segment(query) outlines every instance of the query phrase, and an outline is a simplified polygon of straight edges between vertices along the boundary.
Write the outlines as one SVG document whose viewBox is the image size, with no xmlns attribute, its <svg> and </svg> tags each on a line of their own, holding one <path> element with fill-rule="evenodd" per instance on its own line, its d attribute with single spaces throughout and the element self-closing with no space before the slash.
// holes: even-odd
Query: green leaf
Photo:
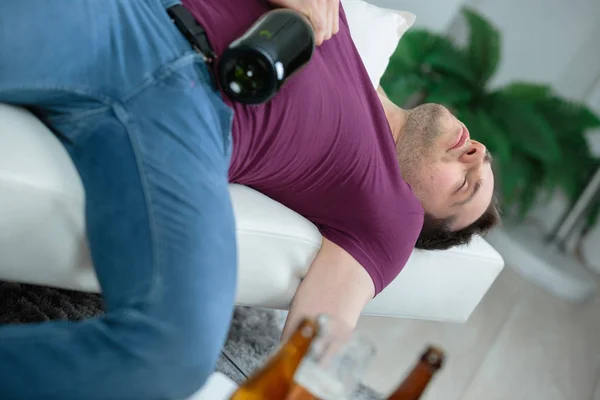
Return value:
<svg viewBox="0 0 600 400">
<path fill-rule="evenodd" d="M 402 38 L 392 56 L 386 70 L 386 75 L 397 76 L 407 73 L 413 73 L 417 72 L 423 75 L 439 72 L 461 79 L 472 86 L 476 84 L 477 80 L 471 69 L 468 59 L 463 50 L 459 48 L 448 38 L 425 30 L 409 30 Z"/>
<path fill-rule="evenodd" d="M 547 85 L 522 82 L 514 82 L 501 89 L 502 93 L 513 98 L 525 100 L 531 102 L 545 101 L 549 99 L 553 96 L 553 91 L 551 87 Z"/>
<path fill-rule="evenodd" d="M 390 77 L 381 80 L 381 85 L 391 101 L 400 106 L 404 105 L 409 99 L 417 93 L 425 90 L 428 86 L 428 82 L 420 76 L 416 74 L 408 74 L 392 78 Z"/>
<path fill-rule="evenodd" d="M 534 107 L 531 103 L 521 100 L 517 100 L 498 92 L 486 98 L 486 106 L 489 111 L 491 116 L 499 125 L 506 134 L 512 145 L 517 147 L 530 156 L 545 163 L 550 163 L 557 162 L 562 159 L 562 154 L 556 134 L 552 127 L 546 120 Z"/>
<path fill-rule="evenodd" d="M 463 116 L 463 120 L 470 130 L 473 138 L 481 141 L 488 146 L 489 151 L 497 158 L 500 169 L 497 185 L 503 193 L 504 202 L 510 206 L 515 206 L 518 218 L 523 218 L 531 209 L 537 200 L 544 181 L 543 164 L 521 153 L 514 154 L 506 135 L 494 120 L 483 109 L 467 110 L 462 109 L 459 113 Z"/>
<path fill-rule="evenodd" d="M 507 138 L 505 133 L 501 129 L 484 110 L 478 108 L 473 110 L 460 110 L 457 114 L 468 129 L 472 138 L 481 142 L 486 145 L 490 153 L 497 158 L 501 165 L 510 162 L 512 152 L 510 143 Z"/>
<path fill-rule="evenodd" d="M 500 167 L 499 176 L 500 179 L 499 186 L 501 190 L 504 202 L 509 206 L 513 205 L 518 202 L 519 188 L 533 180 L 533 165 L 527 158 L 517 154 L 516 154 L 509 160 L 499 163 Z"/>
<path fill-rule="evenodd" d="M 591 110 L 583 105 L 579 105 L 579 107 L 576 112 L 577 117 L 581 122 L 584 129 L 588 129 L 600 127 L 600 117 Z"/>
<path fill-rule="evenodd" d="M 453 109 L 452 112 L 455 117 L 467 125 L 468 125 L 465 119 L 469 117 L 465 115 L 469 113 L 470 113 L 470 107 L 467 105 L 459 105 L 459 106 Z"/>
<path fill-rule="evenodd" d="M 553 96 L 537 103 L 536 107 L 555 128 L 558 135 L 565 136 L 582 135 L 587 130 L 600 127 L 600 118 L 584 105 L 582 104 L 562 99 L 556 96 Z"/>
<path fill-rule="evenodd" d="M 474 136 L 477 140 L 478 135 L 481 134 L 481 142 L 487 145 L 492 156 L 497 156 L 501 162 L 510 160 L 512 152 L 511 145 L 506 134 L 492 118 L 486 113 L 479 110 L 476 115 L 481 132 L 475 132 Z"/>
<path fill-rule="evenodd" d="M 501 44 L 499 31 L 479 14 L 468 8 L 464 8 L 463 12 L 470 29 L 470 39 L 468 49 L 468 55 L 472 69 L 480 86 L 484 86 L 496 71 L 500 58 L 500 50 Z"/>
<path fill-rule="evenodd" d="M 561 161 L 545 166 L 546 178 L 545 186 L 550 189 L 559 188 L 571 202 L 576 201 L 588 184 L 593 175 L 600 166 L 600 161 L 594 158 L 587 147 L 581 149 L 586 153 L 580 156 L 569 154 L 569 151 L 565 152 L 565 156 Z"/>
<path fill-rule="evenodd" d="M 460 79 L 462 83 L 472 88 L 477 87 L 478 80 L 471 67 L 469 60 L 464 51 L 456 46 L 453 42 L 446 38 L 440 37 L 428 52 L 423 61 L 425 67 L 454 79 Z"/>
<path fill-rule="evenodd" d="M 545 186 L 548 191 L 553 191 L 557 188 L 561 187 L 563 182 L 563 178 L 564 168 L 560 168 L 560 162 L 555 164 L 545 165 Z"/>
<path fill-rule="evenodd" d="M 456 79 L 445 78 L 440 83 L 431 85 L 426 98 L 426 102 L 433 103 L 438 103 L 450 107 L 454 107 L 461 104 L 469 102 L 473 96 L 473 92 L 460 81 Z"/>
<path fill-rule="evenodd" d="M 423 63 L 428 54 L 435 45 L 441 36 L 425 30 L 419 29 L 414 29 L 405 33 L 399 43 L 390 59 L 386 73 L 394 75 L 399 75 L 406 73 L 416 72 L 420 71 Z"/>
<path fill-rule="evenodd" d="M 507 208 L 516 210 L 518 218 L 522 219 L 531 209 L 543 187 L 543 168 L 540 163 L 522 154 L 513 153 L 511 159 L 507 162 L 500 163 L 500 170 L 498 176 L 499 180 L 498 185 L 501 189 L 503 201 Z"/>
<path fill-rule="evenodd" d="M 600 201 L 596 200 L 592 205 L 588 213 L 586 222 L 584 227 L 584 231 L 588 231 L 591 227 L 595 226 L 600 215 Z"/>
</svg>

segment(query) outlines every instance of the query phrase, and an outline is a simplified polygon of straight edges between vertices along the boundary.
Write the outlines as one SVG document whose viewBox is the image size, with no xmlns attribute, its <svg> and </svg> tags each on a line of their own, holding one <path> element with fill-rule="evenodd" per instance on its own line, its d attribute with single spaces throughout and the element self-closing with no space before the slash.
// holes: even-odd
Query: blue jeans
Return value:
<svg viewBox="0 0 600 400">
<path fill-rule="evenodd" d="M 182 399 L 199 389 L 213 370 L 228 329 L 235 298 L 237 260 L 234 223 L 227 178 L 231 149 L 231 111 L 210 84 L 209 71 L 164 11 L 177 0 L 1 0 L 0 5 L 0 101 L 25 106 L 34 111 L 63 142 L 81 176 L 86 194 L 86 224 L 93 262 L 104 295 L 106 315 L 78 323 L 64 322 L 0 326 L 0 399 Z"/>
</svg>

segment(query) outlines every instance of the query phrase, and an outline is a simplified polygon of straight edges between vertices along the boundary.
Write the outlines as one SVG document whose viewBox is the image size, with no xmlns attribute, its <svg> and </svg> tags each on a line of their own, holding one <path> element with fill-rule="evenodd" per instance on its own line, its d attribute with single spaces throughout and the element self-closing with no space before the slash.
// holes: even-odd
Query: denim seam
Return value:
<svg viewBox="0 0 600 400">
<path fill-rule="evenodd" d="M 95 108 L 84 110 L 67 115 L 63 115 L 55 117 L 50 117 L 54 122 L 73 124 L 78 123 L 87 118 L 105 112 L 110 109 L 110 107 L 113 101 L 110 97 L 97 92 L 84 89 L 60 85 L 44 86 L 25 86 L 22 85 L 14 87 L 0 87 L 0 93 L 4 91 L 33 91 L 56 92 L 66 93 L 86 97 L 101 104 L 101 106 Z M 78 134 L 73 134 L 69 141 L 78 136 Z"/>
<path fill-rule="evenodd" d="M 13 91 L 45 91 L 47 92 L 58 91 L 81 96 L 89 97 L 99 102 L 108 107 L 112 102 L 111 98 L 96 91 L 93 91 L 81 88 L 77 88 L 69 86 L 59 85 L 45 85 L 39 86 L 20 85 L 16 86 L 4 86 L 0 87 L 0 92 Z"/>
<path fill-rule="evenodd" d="M 140 157 L 141 149 L 136 135 L 137 129 L 126 108 L 121 103 L 113 103 L 113 109 L 118 119 L 122 123 L 126 131 L 133 150 L 134 155 L 139 174 L 146 205 L 146 211 L 150 227 L 150 237 L 152 248 L 152 280 L 149 291 L 145 296 L 145 300 L 142 306 L 148 306 L 154 303 L 156 296 L 160 272 L 161 248 L 162 248 L 157 236 L 158 232 L 152 205 L 152 198 L 149 181 L 147 175 L 146 170 L 143 166 Z"/>
<path fill-rule="evenodd" d="M 105 113 L 111 110 L 111 106 L 107 105 L 96 108 L 70 114 L 58 116 L 53 116 L 49 117 L 53 124 L 76 124 L 84 122 L 88 118 L 94 117 L 94 116 Z M 75 137 L 78 135 L 74 135 Z"/>
<path fill-rule="evenodd" d="M 228 124 L 225 130 L 224 131 L 224 138 L 225 150 L 224 148 L 225 155 L 228 159 L 229 165 L 231 162 L 232 155 L 233 149 L 232 136 L 233 122 L 235 114 L 231 112 L 228 119 Z M 231 152 L 230 154 L 230 150 L 231 148 Z"/>
<path fill-rule="evenodd" d="M 198 60 L 202 60 L 201 56 L 193 50 L 185 53 L 180 57 L 170 63 L 164 64 L 159 67 L 152 73 L 140 84 L 134 88 L 121 98 L 120 102 L 124 104 L 145 90 L 175 73 L 179 67 L 192 64 Z"/>
</svg>

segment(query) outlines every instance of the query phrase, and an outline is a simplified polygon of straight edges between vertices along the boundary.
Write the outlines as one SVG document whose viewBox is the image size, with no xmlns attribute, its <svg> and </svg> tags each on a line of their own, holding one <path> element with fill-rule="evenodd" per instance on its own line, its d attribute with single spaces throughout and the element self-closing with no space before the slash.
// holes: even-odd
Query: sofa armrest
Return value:
<svg viewBox="0 0 600 400">
<path fill-rule="evenodd" d="M 451 322 L 466 322 L 504 267 L 504 260 L 496 250 L 482 238 L 477 235 L 469 245 L 441 251 L 414 250 L 407 264 L 398 277 L 374 299 L 367 305 L 364 311 L 367 314 L 401 317 Z"/>
<path fill-rule="evenodd" d="M 239 284 L 237 300 L 238 304 L 255 305 L 283 309 L 287 309 L 301 280 L 320 248 L 322 237 L 315 226 L 293 211 L 247 187 L 238 185 L 230 185 L 236 218 L 239 252 Z M 460 322 L 466 321 L 504 267 L 503 258 L 481 237 L 476 237 L 470 245 L 443 251 L 432 251 L 414 250 L 406 266 L 396 279 L 365 307 L 364 314 Z"/>
</svg>

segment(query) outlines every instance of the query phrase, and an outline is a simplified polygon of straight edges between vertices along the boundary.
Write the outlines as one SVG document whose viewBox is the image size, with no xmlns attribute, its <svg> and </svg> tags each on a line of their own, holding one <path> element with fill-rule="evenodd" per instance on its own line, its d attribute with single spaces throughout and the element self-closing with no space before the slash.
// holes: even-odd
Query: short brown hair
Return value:
<svg viewBox="0 0 600 400">
<path fill-rule="evenodd" d="M 500 210 L 498 200 L 496 195 L 494 195 L 490 204 L 482 216 L 470 225 L 462 229 L 455 231 L 449 229 L 453 218 L 442 219 L 436 218 L 427 213 L 425 215 L 423 227 L 416 243 L 415 247 L 420 249 L 431 250 L 445 250 L 455 246 L 468 244 L 474 236 L 478 234 L 482 235 L 486 233 L 501 222 Z"/>
</svg>

